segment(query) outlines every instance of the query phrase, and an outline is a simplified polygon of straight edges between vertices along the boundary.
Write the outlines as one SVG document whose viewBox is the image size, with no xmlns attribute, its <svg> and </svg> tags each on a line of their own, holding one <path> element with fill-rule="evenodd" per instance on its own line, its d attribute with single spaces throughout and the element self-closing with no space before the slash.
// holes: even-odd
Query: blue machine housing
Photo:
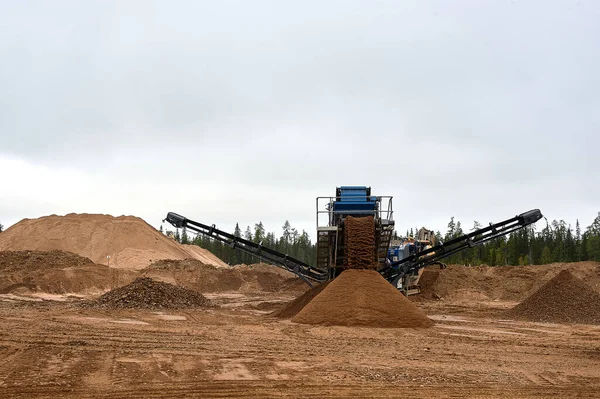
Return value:
<svg viewBox="0 0 600 399">
<path fill-rule="evenodd" d="M 336 189 L 336 200 L 333 204 L 333 212 L 337 215 L 375 215 L 377 210 L 377 198 L 371 196 L 371 188 L 364 186 L 341 186 Z"/>
</svg>

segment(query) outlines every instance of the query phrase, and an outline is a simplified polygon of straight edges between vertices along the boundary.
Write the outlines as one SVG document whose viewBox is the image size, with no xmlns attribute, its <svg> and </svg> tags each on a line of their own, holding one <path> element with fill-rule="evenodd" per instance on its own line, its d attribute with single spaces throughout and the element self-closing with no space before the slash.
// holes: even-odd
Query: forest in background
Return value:
<svg viewBox="0 0 600 399">
<path fill-rule="evenodd" d="M 547 264 L 557 262 L 600 261 L 600 212 L 590 225 L 582 229 L 578 219 L 574 227 L 562 220 L 548 223 L 543 220 L 537 224 L 547 224 L 537 232 L 535 226 L 530 226 L 508 235 L 458 253 L 443 260 L 447 264 L 484 265 L 494 266 L 505 265 L 516 266 L 534 264 Z M 299 232 L 286 220 L 282 228 L 283 233 L 279 238 L 272 232 L 267 232 L 262 222 L 255 224 L 253 229 L 248 225 L 243 232 L 237 223 L 234 229 L 234 235 L 263 245 L 312 265 L 316 263 L 316 248 L 306 231 Z M 244 253 L 220 242 L 201 235 L 191 236 L 184 230 L 172 232 L 174 237 L 180 243 L 197 245 L 210 251 L 230 265 L 256 263 L 262 260 L 258 257 Z M 456 221 L 451 217 L 446 233 L 436 231 L 436 238 L 438 243 L 462 236 L 483 227 L 480 223 L 474 222 L 473 227 L 465 231 L 460 221 Z M 401 236 L 396 231 L 393 238 L 400 239 L 413 236 L 417 229 L 411 229 Z"/>
</svg>

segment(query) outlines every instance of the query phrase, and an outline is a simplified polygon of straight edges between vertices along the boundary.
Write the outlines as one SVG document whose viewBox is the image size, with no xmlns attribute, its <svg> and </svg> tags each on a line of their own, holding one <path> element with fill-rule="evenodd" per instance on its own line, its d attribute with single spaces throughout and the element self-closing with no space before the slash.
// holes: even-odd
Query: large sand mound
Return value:
<svg viewBox="0 0 600 399">
<path fill-rule="evenodd" d="M 405 297 L 377 272 L 372 270 L 349 269 L 343 272 L 297 314 L 292 320 L 294 322 L 308 324 L 399 328 L 416 327 L 431 327 L 434 323 L 409 300 Z"/>
<path fill-rule="evenodd" d="M 158 282 L 148 278 L 139 278 L 129 284 L 110 291 L 101 296 L 95 303 L 100 307 L 113 308 L 121 308 L 170 309 L 200 307 L 207 307 L 212 305 L 209 300 L 199 293 L 185 288 L 162 282 Z"/>
<path fill-rule="evenodd" d="M 514 308 L 505 313 L 509 317 L 525 320 L 543 322 L 567 323 L 600 324 L 600 295 L 567 270 L 563 270 L 559 274 L 544 285 L 537 291 Z"/>
<path fill-rule="evenodd" d="M 51 252 L 35 251 L 8 251 L 0 252 L 0 294 L 7 294 L 11 293 L 20 294 L 45 293 L 56 294 L 83 294 L 96 295 L 119 285 L 132 281 L 136 272 L 125 270 L 116 270 L 103 265 L 94 264 L 91 260 L 71 253 L 56 250 Z"/>
<path fill-rule="evenodd" d="M 107 264 L 107 256 L 110 256 L 110 267 L 140 270 L 141 269 L 160 259 L 181 259 L 192 258 L 219 267 L 228 266 L 210 252 L 198 247 L 184 246 L 166 237 L 140 218 L 129 216 L 114 217 L 109 215 L 87 214 L 69 214 L 64 216 L 53 215 L 36 219 L 25 219 L 12 226 L 0 235 L 0 251 L 38 250 L 43 251 L 59 250 L 71 252 L 90 259 L 97 264 Z"/>
</svg>

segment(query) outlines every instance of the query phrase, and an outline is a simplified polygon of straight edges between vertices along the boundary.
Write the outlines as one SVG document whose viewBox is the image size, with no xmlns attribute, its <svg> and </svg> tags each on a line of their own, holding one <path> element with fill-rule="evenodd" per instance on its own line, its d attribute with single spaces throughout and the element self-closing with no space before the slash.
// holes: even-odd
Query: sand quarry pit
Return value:
<svg viewBox="0 0 600 399">
<path fill-rule="evenodd" d="M 0 281 L 8 292 L 0 295 L 0 389 L 2 398 L 61 397 L 73 398 L 264 397 L 311 397 L 315 398 L 362 397 L 396 398 L 409 391 L 411 396 L 433 398 L 463 397 L 522 398 L 571 397 L 600 398 L 600 326 L 594 319 L 551 323 L 505 316 L 517 303 L 531 303 L 537 292 L 545 293 L 544 284 L 560 282 L 564 302 L 564 288 L 581 293 L 580 299 L 593 298 L 600 286 L 600 264 L 589 262 L 520 267 L 468 267 L 452 265 L 447 269 L 425 271 L 422 296 L 404 298 L 372 270 L 347 270 L 332 282 L 312 289 L 285 271 L 264 264 L 221 269 L 195 259 L 155 260 L 129 269 L 108 268 L 80 255 L 61 251 L 0 251 Z M 92 307 L 69 294 L 61 301 L 24 298 L 47 291 L 68 292 L 96 301 Z M 566 269 L 585 284 L 559 274 Z M 16 239 L 0 237 L 3 244 Z M 375 327 L 420 327 L 428 328 L 370 328 Z M 268 314 L 279 304 L 278 312 Z"/>
<path fill-rule="evenodd" d="M 0 301 L 0 355 L 5 361 L 0 364 L 0 396 L 8 398 L 54 397 L 81 398 L 102 398 L 234 397 L 238 398 L 289 397 L 335 398 L 342 397 L 396 398 L 403 392 L 410 392 L 412 396 L 429 398 L 474 397 L 499 398 L 600 397 L 600 325 L 544 323 L 508 319 L 497 312 L 499 307 L 507 309 L 514 305 L 513 301 L 473 303 L 453 300 L 449 296 L 443 300 L 419 302 L 420 311 L 436 321 L 431 328 L 374 328 L 297 323 L 259 313 L 247 306 L 186 306 L 182 308 L 99 306 L 83 307 L 77 302 L 30 302 Z M 231 305 L 248 303 L 249 299 L 285 305 L 293 296 L 286 292 L 234 292 L 219 299 Z M 350 270 L 348 274 L 374 272 Z"/>
</svg>

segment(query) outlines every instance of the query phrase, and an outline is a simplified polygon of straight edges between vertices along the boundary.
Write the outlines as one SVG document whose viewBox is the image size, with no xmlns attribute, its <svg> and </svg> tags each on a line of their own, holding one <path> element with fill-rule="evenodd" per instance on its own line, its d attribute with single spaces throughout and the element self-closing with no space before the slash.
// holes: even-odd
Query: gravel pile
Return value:
<svg viewBox="0 0 600 399">
<path fill-rule="evenodd" d="M 125 308 L 148 309 L 171 309 L 205 307 L 211 307 L 210 301 L 200 293 L 181 287 L 176 286 L 168 283 L 160 282 L 147 278 L 138 278 L 130 284 L 107 292 L 95 301 L 96 306 L 108 308 Z"/>
<path fill-rule="evenodd" d="M 564 270 L 544 285 L 537 291 L 515 307 L 504 313 L 508 317 L 523 320 L 541 322 L 590 324 L 600 324 L 600 295 L 578 278 L 572 275 L 570 271 Z"/>
</svg>

